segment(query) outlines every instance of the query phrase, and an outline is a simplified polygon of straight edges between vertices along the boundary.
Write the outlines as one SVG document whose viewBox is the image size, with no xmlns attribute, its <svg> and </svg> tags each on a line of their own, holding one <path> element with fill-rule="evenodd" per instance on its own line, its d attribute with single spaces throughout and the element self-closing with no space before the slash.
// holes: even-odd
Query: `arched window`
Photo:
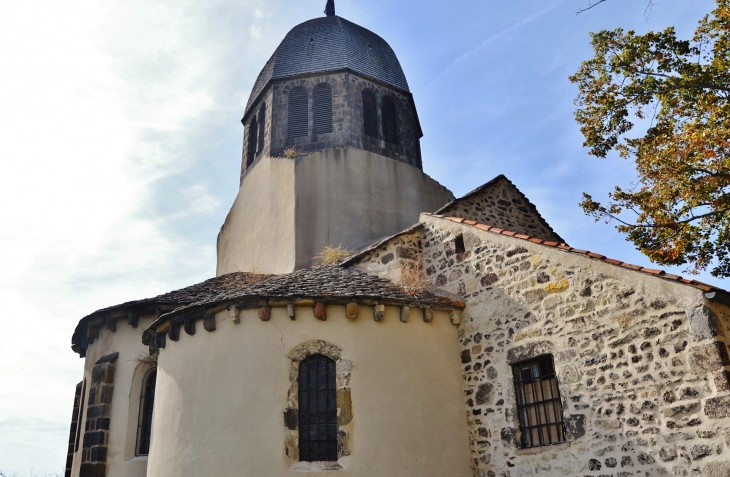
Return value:
<svg viewBox="0 0 730 477">
<path fill-rule="evenodd" d="M 387 96 L 383 97 L 381 110 L 382 114 L 383 134 L 385 141 L 397 145 L 398 143 L 398 124 L 395 104 L 391 97 Z"/>
<path fill-rule="evenodd" d="M 364 90 L 362 93 L 363 109 L 364 131 L 365 135 L 377 138 L 378 136 L 378 128 L 377 107 L 375 95 L 370 90 Z"/>
<path fill-rule="evenodd" d="M 290 91 L 288 103 L 288 137 L 292 138 L 304 136 L 308 136 L 308 95 L 305 87 L 296 87 Z"/>
<path fill-rule="evenodd" d="M 314 121 L 313 130 L 313 134 L 322 134 L 331 133 L 333 129 L 332 96 L 332 91 L 330 85 L 326 83 L 321 83 L 316 86 L 313 91 L 313 117 Z"/>
<path fill-rule="evenodd" d="M 336 368 L 335 361 L 322 355 L 314 355 L 301 362 L 299 369 L 299 443 L 300 461 L 314 462 L 319 461 L 336 461 L 338 457 L 338 432 L 337 409 L 336 380 Z"/>
<path fill-rule="evenodd" d="M 253 162 L 255 157 L 258 139 L 258 130 L 257 119 L 255 115 L 251 121 L 249 125 L 248 140 L 248 147 L 246 159 L 246 167 L 248 168 Z"/>
<path fill-rule="evenodd" d="M 140 408 L 137 438 L 137 455 L 148 455 L 150 447 L 151 439 L 152 421 L 157 373 L 154 369 L 145 378 L 142 384 L 142 389 L 140 397 Z"/>
<path fill-rule="evenodd" d="M 84 426 L 82 420 L 84 415 L 84 411 L 86 390 L 86 378 L 83 381 L 80 399 L 80 404 L 77 415 L 76 421 L 77 423 L 75 439 L 74 452 L 78 452 L 79 448 L 81 432 Z"/>
<path fill-rule="evenodd" d="M 266 121 L 266 104 L 263 104 L 260 109 L 258 123 L 259 127 L 258 140 L 258 144 L 256 153 L 258 154 L 262 152 L 264 148 L 265 137 Z"/>
</svg>

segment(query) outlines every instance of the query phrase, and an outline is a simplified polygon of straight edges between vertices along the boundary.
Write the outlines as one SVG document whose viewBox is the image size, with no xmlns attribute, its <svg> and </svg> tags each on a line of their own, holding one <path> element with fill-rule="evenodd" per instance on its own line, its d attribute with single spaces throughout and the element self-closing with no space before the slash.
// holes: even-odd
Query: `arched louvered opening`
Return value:
<svg viewBox="0 0 730 477">
<path fill-rule="evenodd" d="M 151 441 L 152 421 L 156 383 L 156 377 L 157 373 L 155 369 L 147 375 L 143 383 L 142 390 L 140 397 L 140 409 L 137 440 L 138 442 L 137 451 L 137 455 L 148 455 L 150 447 Z"/>
<path fill-rule="evenodd" d="M 395 104 L 392 98 L 385 96 L 382 101 L 381 112 L 382 112 L 383 134 L 385 141 L 397 145 L 398 143 L 398 124 Z"/>
<path fill-rule="evenodd" d="M 299 409 L 298 413 L 299 421 L 299 443 L 300 461 L 314 462 L 319 461 L 337 461 L 338 455 L 338 431 L 337 408 L 336 373 L 335 361 L 322 355 L 314 355 L 301 362 L 299 369 Z"/>
<path fill-rule="evenodd" d="M 249 125 L 248 138 L 248 148 L 246 156 L 246 167 L 248 168 L 253 163 L 257 147 L 258 139 L 258 128 L 257 119 L 255 115 L 251 121 Z"/>
<path fill-rule="evenodd" d="M 259 128 L 258 135 L 258 142 L 257 149 L 256 153 L 258 154 L 262 152 L 264 148 L 266 123 L 266 106 L 264 103 L 261 107 L 259 114 L 258 123 Z"/>
<path fill-rule="evenodd" d="M 290 91 L 288 103 L 288 137 L 292 138 L 304 136 L 308 136 L 308 95 L 305 87 L 296 87 Z"/>
<path fill-rule="evenodd" d="M 362 94 L 363 108 L 364 133 L 365 135 L 377 138 L 378 136 L 378 129 L 377 106 L 375 94 L 368 90 L 363 90 Z"/>
<path fill-rule="evenodd" d="M 329 84 L 325 83 L 316 85 L 313 91 L 313 134 L 324 134 L 333 132 L 332 90 Z"/>
</svg>

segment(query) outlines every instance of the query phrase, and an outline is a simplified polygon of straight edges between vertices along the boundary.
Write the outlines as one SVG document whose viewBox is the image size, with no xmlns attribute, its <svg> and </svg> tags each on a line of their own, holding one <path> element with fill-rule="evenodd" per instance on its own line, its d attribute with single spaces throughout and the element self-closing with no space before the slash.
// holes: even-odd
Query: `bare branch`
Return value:
<svg viewBox="0 0 730 477">
<path fill-rule="evenodd" d="M 589 6 L 576 12 L 576 15 L 580 15 L 579 14 L 589 10 L 600 4 L 608 0 L 599 0 L 594 3 L 591 3 L 591 0 L 589 0 Z"/>
</svg>

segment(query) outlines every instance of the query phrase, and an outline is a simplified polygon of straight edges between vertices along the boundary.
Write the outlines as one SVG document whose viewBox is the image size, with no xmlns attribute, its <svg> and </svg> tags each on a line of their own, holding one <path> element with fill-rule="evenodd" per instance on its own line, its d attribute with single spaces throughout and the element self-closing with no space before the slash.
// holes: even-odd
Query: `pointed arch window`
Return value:
<svg viewBox="0 0 730 477">
<path fill-rule="evenodd" d="M 338 455 L 338 432 L 337 409 L 336 376 L 336 366 L 335 361 L 322 355 L 317 354 L 308 358 L 301 363 L 299 369 L 299 443 L 300 461 L 314 462 L 319 461 L 337 461 Z"/>
<path fill-rule="evenodd" d="M 152 420 L 154 404 L 157 371 L 153 369 L 145 378 L 143 382 L 140 398 L 140 408 L 137 438 L 137 455 L 148 455 L 151 442 Z"/>
<path fill-rule="evenodd" d="M 382 115 L 383 131 L 383 135 L 386 142 L 397 145 L 398 143 L 398 123 L 395 103 L 392 98 L 385 96 L 382 101 L 381 111 Z"/>
<path fill-rule="evenodd" d="M 290 91 L 288 102 L 288 137 L 291 138 L 306 136 L 308 135 L 308 95 L 305 87 L 296 87 Z"/>
<path fill-rule="evenodd" d="M 259 154 L 263 151 L 265 142 L 266 116 L 266 104 L 263 104 L 260 109 L 258 121 L 258 142 L 256 154 Z"/>
<path fill-rule="evenodd" d="M 258 139 L 258 128 L 257 119 L 255 114 L 249 125 L 248 140 L 248 148 L 246 158 L 246 167 L 248 168 L 253 162 L 255 157 Z"/>
<path fill-rule="evenodd" d="M 362 94 L 363 108 L 364 135 L 377 138 L 378 136 L 378 129 L 377 106 L 375 95 L 369 90 L 363 90 Z"/>
<path fill-rule="evenodd" d="M 313 91 L 313 120 L 314 118 L 313 131 L 314 134 L 324 134 L 333 132 L 333 109 L 332 90 L 329 84 L 325 83 L 316 85 Z"/>
</svg>

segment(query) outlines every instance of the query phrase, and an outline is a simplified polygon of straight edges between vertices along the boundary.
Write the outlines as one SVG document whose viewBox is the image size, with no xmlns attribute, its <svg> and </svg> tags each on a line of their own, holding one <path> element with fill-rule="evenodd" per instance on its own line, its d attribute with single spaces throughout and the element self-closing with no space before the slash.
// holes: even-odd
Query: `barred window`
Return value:
<svg viewBox="0 0 730 477">
<path fill-rule="evenodd" d="M 322 355 L 314 355 L 301 362 L 299 370 L 299 442 L 300 461 L 314 462 L 319 461 L 336 461 L 338 457 L 338 433 L 336 387 L 336 368 L 335 361 Z"/>
<path fill-rule="evenodd" d="M 547 355 L 532 360 L 512 365 L 517 398 L 517 402 L 521 433 L 521 447 L 526 448 L 544 446 L 565 442 L 565 436 L 562 412 L 562 405 L 552 355 Z"/>
<path fill-rule="evenodd" d="M 258 139 L 258 130 L 257 119 L 255 115 L 254 116 L 249 124 L 248 141 L 248 148 L 246 158 L 246 167 L 248 168 L 253 162 L 255 157 Z"/>
<path fill-rule="evenodd" d="M 305 87 L 296 87 L 290 91 L 288 102 L 288 137 L 291 138 L 299 137 L 308 135 L 308 95 Z"/>
<path fill-rule="evenodd" d="M 376 96 L 370 90 L 363 90 L 362 94 L 363 106 L 364 133 L 365 135 L 377 138 L 378 136 L 378 126 Z"/>
<path fill-rule="evenodd" d="M 313 91 L 313 117 L 314 121 L 313 130 L 313 134 L 324 134 L 333 132 L 333 113 L 332 108 L 333 104 L 332 95 L 332 90 L 329 84 L 321 83 L 316 86 Z"/>
<path fill-rule="evenodd" d="M 263 104 L 260 109 L 258 123 L 259 126 L 257 152 L 256 150 L 257 155 L 262 152 L 264 148 L 265 137 L 266 113 L 266 104 Z"/>
<path fill-rule="evenodd" d="M 386 142 L 397 145 L 398 143 L 398 124 L 395 104 L 392 98 L 387 96 L 383 97 L 381 109 L 382 113 L 383 135 Z"/>
<path fill-rule="evenodd" d="M 137 440 L 137 455 L 148 455 L 151 442 L 152 421 L 155 393 L 157 372 L 154 370 L 146 376 L 142 386 L 142 391 L 140 397 L 140 401 Z"/>
</svg>

